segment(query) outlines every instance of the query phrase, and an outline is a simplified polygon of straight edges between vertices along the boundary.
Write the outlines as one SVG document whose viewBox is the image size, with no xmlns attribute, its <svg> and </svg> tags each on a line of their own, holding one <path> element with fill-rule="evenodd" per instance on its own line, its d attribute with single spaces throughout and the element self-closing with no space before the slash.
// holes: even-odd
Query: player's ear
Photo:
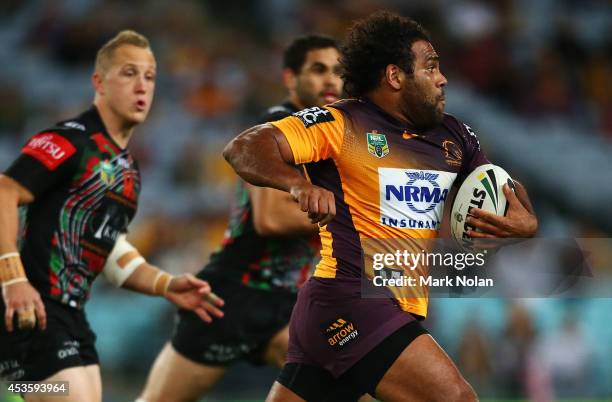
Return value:
<svg viewBox="0 0 612 402">
<path fill-rule="evenodd" d="M 296 86 L 297 77 L 293 70 L 289 68 L 284 68 L 282 73 L 283 77 L 283 81 L 285 86 L 288 90 L 294 90 Z"/>
<path fill-rule="evenodd" d="M 100 72 L 96 71 L 92 74 L 92 75 L 91 79 L 93 88 L 97 94 L 103 95 L 103 93 L 102 76 Z"/>
<path fill-rule="evenodd" d="M 385 69 L 385 76 L 384 78 L 387 84 L 395 90 L 401 90 L 401 79 L 402 69 L 398 66 L 393 64 L 389 64 Z"/>
</svg>

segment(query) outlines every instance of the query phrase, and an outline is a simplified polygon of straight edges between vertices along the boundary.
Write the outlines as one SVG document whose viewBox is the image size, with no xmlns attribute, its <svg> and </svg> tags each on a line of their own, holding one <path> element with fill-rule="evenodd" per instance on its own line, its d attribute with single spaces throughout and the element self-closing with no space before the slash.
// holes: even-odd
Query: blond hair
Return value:
<svg viewBox="0 0 612 402">
<path fill-rule="evenodd" d="M 150 45 L 148 39 L 143 35 L 132 30 L 122 30 L 118 34 L 103 45 L 97 52 L 95 63 L 95 72 L 103 72 L 107 70 L 111 64 L 114 53 L 119 47 L 126 45 L 132 45 L 141 48 L 150 49 Z"/>
</svg>

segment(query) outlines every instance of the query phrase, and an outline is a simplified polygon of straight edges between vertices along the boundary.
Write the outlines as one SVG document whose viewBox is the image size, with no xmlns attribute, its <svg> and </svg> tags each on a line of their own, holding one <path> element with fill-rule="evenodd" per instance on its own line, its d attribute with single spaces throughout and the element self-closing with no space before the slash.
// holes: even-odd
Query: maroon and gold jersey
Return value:
<svg viewBox="0 0 612 402">
<path fill-rule="evenodd" d="M 322 258 L 314 273 L 315 277 L 342 279 L 360 277 L 364 271 L 371 277 L 371 269 L 364 269 L 364 258 L 375 252 L 393 253 L 397 245 L 394 240 L 401 239 L 402 248 L 420 252 L 425 242 L 438 236 L 445 202 L 453 183 L 481 164 L 488 163 L 476 136 L 469 127 L 446 113 L 440 126 L 426 132 L 420 132 L 402 123 L 369 101 L 352 99 L 337 102 L 327 107 L 306 109 L 273 124 L 284 133 L 291 148 L 296 164 L 306 164 L 307 173 L 312 183 L 334 192 L 337 214 L 333 221 L 321 228 Z M 397 289 L 391 289 L 403 310 L 425 317 L 427 310 L 427 293 L 420 297 L 407 297 Z"/>
</svg>

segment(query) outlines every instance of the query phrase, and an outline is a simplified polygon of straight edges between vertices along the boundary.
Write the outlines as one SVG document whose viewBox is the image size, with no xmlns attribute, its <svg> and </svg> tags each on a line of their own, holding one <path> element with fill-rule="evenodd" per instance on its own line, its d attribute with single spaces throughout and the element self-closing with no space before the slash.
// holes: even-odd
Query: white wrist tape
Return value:
<svg viewBox="0 0 612 402">
<path fill-rule="evenodd" d="M 117 287 L 120 287 L 134 271 L 137 267 L 146 262 L 145 260 L 131 244 L 126 239 L 126 235 L 123 234 L 118 237 L 114 247 L 107 259 L 103 271 L 104 277 L 110 282 Z"/>
<path fill-rule="evenodd" d="M 153 283 L 152 290 L 153 295 L 166 296 L 168 289 L 170 283 L 173 278 L 171 275 L 163 271 L 159 271 L 156 276 Z"/>
</svg>

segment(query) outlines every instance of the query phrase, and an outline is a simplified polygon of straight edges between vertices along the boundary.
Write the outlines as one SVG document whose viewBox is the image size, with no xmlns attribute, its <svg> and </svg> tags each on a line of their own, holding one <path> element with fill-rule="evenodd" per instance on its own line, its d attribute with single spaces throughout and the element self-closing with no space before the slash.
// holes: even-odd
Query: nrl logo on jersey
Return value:
<svg viewBox="0 0 612 402">
<path fill-rule="evenodd" d="M 372 132 L 366 133 L 367 138 L 368 150 L 369 153 L 378 158 L 382 158 L 389 154 L 390 151 L 385 134 L 379 133 L 375 130 Z"/>
<path fill-rule="evenodd" d="M 105 160 L 99 164 L 99 168 L 100 178 L 102 182 L 108 186 L 111 186 L 115 181 L 115 169 L 109 161 Z"/>
</svg>

